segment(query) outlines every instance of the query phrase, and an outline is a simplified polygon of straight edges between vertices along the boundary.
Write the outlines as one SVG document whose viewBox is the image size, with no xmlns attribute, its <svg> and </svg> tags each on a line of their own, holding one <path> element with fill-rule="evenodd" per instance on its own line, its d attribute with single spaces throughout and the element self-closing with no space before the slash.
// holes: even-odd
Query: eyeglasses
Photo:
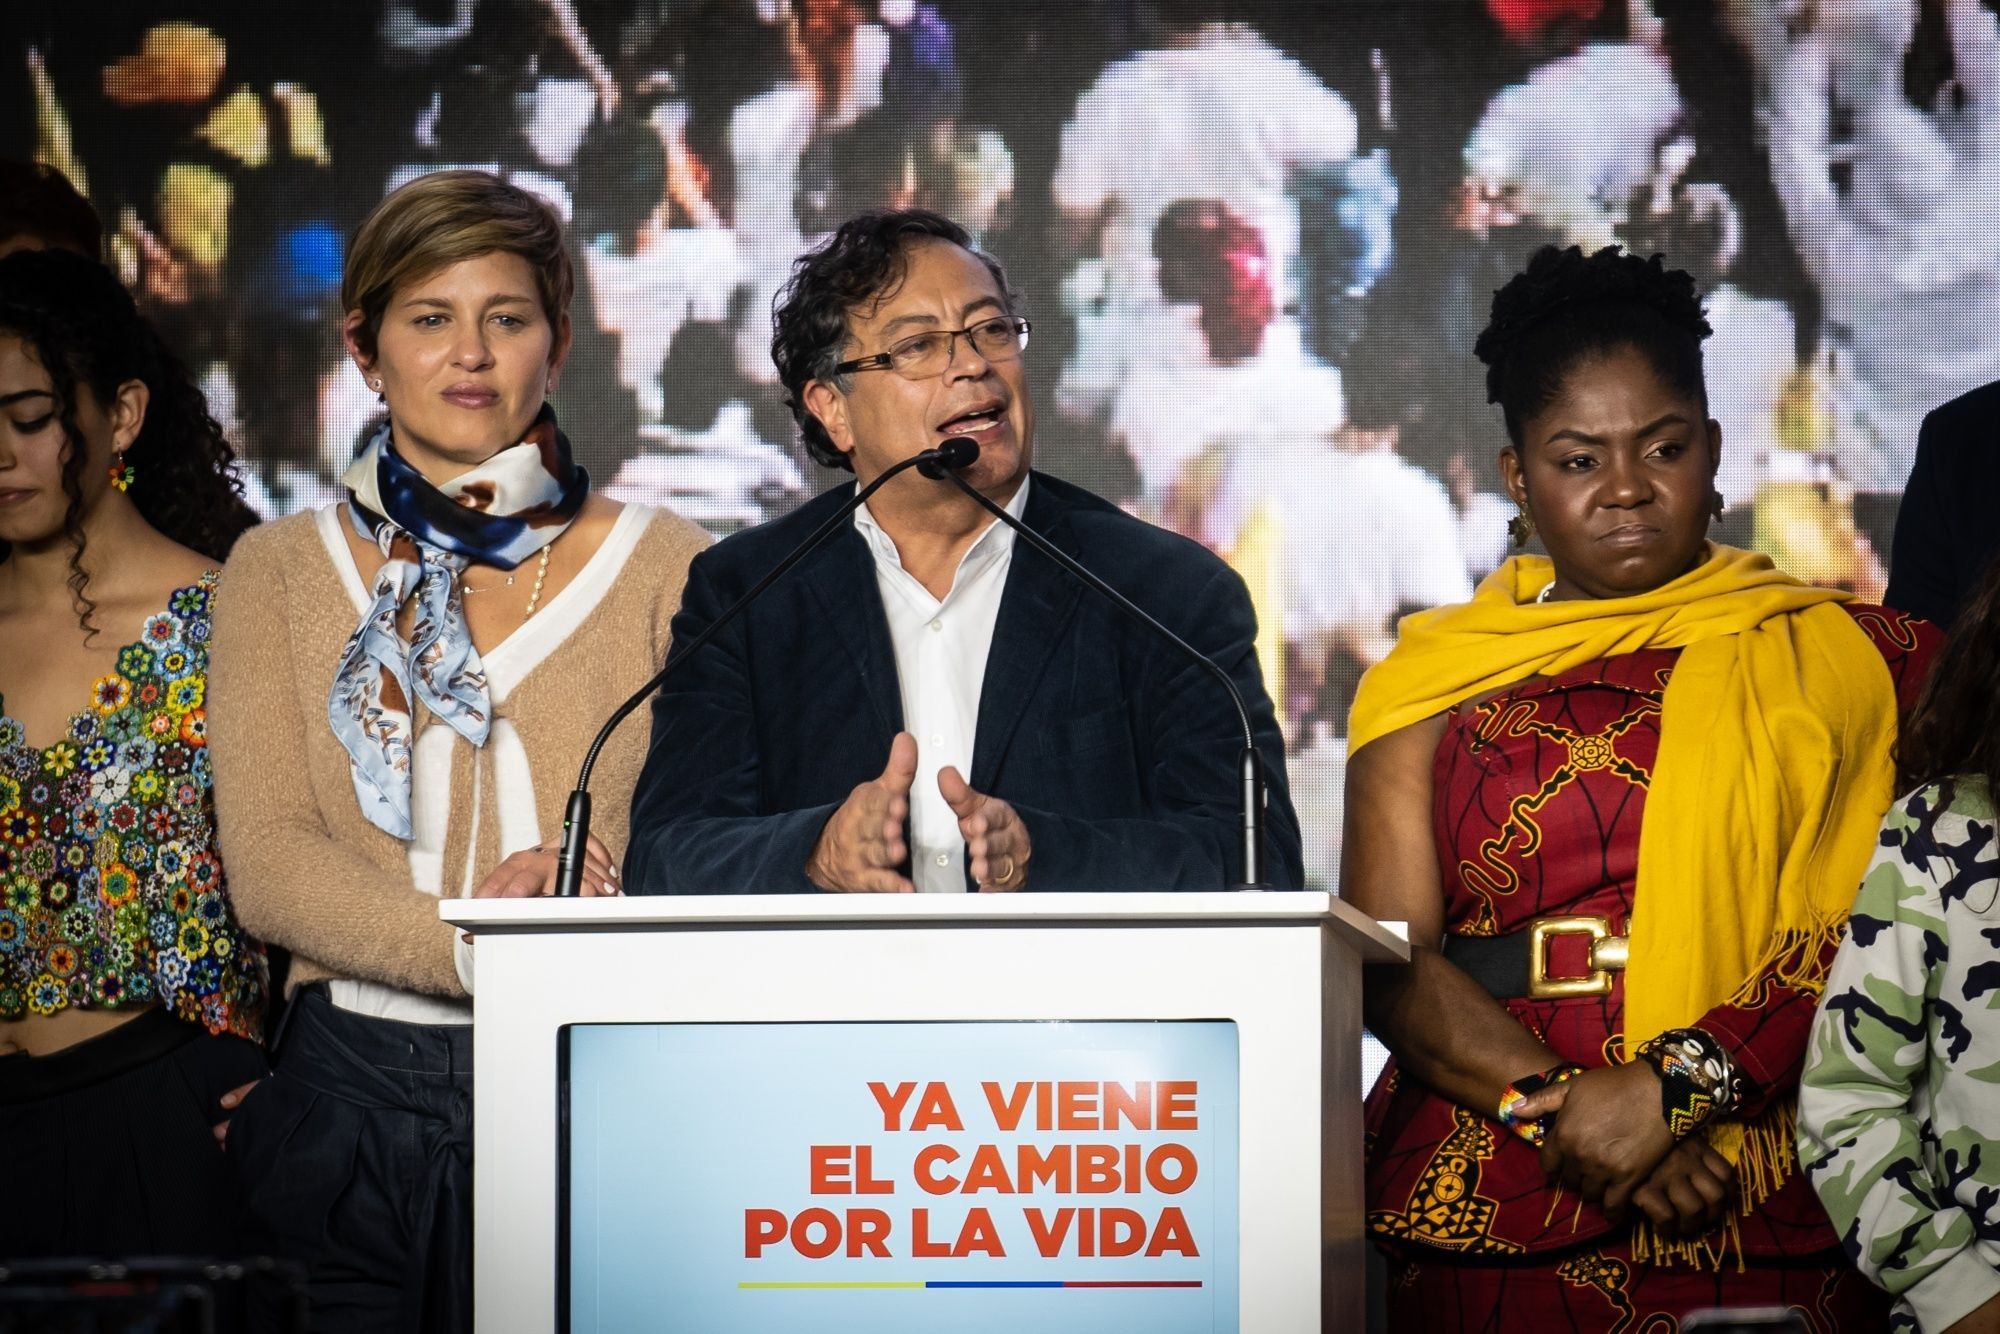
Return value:
<svg viewBox="0 0 2000 1334">
<path fill-rule="evenodd" d="M 942 374 L 952 362 L 957 338 L 964 336 L 975 353 L 987 361 L 1015 360 L 1026 347 L 1031 326 L 1027 319 L 1001 316 L 989 319 L 963 329 L 925 331 L 897 341 L 887 351 L 838 363 L 832 368 L 835 375 L 870 369 L 890 369 L 906 379 L 923 379 Z"/>
</svg>

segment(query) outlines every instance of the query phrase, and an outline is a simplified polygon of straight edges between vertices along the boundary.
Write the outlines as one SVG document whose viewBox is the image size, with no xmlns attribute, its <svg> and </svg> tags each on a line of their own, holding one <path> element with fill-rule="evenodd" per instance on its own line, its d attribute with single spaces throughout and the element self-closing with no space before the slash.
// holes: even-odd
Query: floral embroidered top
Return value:
<svg viewBox="0 0 2000 1334">
<path fill-rule="evenodd" d="M 163 611 L 147 619 L 141 637 L 120 651 L 114 672 L 95 681 L 89 706 L 72 717 L 66 736 L 42 749 L 31 744 L 0 698 L 0 1020 L 51 1014 L 69 1007 L 108 1009 L 159 1003 L 180 1019 L 254 1040 L 261 1036 L 268 976 L 262 948 L 242 931 L 228 902 L 217 846 L 204 708 L 211 604 L 218 572 L 208 571 L 198 582 L 174 591 Z"/>
</svg>

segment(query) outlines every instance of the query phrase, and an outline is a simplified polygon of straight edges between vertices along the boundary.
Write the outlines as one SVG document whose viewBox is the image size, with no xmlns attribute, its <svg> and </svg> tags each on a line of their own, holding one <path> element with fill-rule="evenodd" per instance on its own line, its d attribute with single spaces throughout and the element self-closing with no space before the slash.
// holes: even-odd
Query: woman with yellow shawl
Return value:
<svg viewBox="0 0 2000 1334">
<path fill-rule="evenodd" d="M 1834 1330 L 1881 1328 L 1882 1302 L 1849 1265 L 1793 1154 L 1794 1094 L 1814 1005 L 1895 776 L 1890 755 L 1901 700 L 1913 694 L 1935 636 L 1927 625 L 1788 578 L 1759 556 L 1707 542 L 1723 431 L 1708 415 L 1700 344 L 1710 331 L 1690 276 L 1612 248 L 1591 255 L 1547 247 L 1499 293 L 1477 348 L 1512 439 L 1499 463 L 1517 506 L 1516 544 L 1537 532 L 1549 557 L 1516 556 L 1482 584 L 1471 601 L 1406 618 L 1394 651 L 1363 680 L 1352 713 L 1343 896 L 1377 917 L 1409 922 L 1412 962 L 1370 972 L 1367 1020 L 1395 1057 L 1369 1098 L 1368 1226 L 1392 1259 L 1389 1311 L 1396 1330 L 1670 1330 L 1696 1309 L 1777 1305 Z"/>
</svg>

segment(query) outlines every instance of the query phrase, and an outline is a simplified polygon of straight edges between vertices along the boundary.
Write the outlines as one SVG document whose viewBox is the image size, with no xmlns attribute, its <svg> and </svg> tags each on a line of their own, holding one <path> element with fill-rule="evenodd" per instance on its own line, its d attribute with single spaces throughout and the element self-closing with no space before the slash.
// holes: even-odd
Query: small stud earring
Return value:
<svg viewBox="0 0 2000 1334">
<path fill-rule="evenodd" d="M 110 485 L 122 493 L 128 491 L 135 477 L 134 469 L 121 452 L 113 456 L 108 469 Z"/>
<path fill-rule="evenodd" d="M 1723 517 L 1726 509 L 1726 500 L 1720 491 L 1716 490 L 1712 494 L 1711 506 L 1710 506 L 1712 518 L 1719 520 Z"/>
<path fill-rule="evenodd" d="M 378 393 L 382 390 L 383 382 L 380 377 L 372 377 L 367 382 L 370 389 Z"/>
</svg>

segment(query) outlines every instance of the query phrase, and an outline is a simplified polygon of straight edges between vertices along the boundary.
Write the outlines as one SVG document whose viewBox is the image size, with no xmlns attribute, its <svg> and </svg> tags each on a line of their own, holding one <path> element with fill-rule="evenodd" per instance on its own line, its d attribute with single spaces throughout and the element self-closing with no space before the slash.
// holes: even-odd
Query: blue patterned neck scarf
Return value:
<svg viewBox="0 0 2000 1334">
<path fill-rule="evenodd" d="M 400 840 L 411 839 L 412 698 L 476 746 L 485 744 L 492 711 L 485 672 L 464 618 L 459 576 L 473 562 L 513 570 L 557 539 L 580 510 L 588 491 L 588 473 L 573 464 L 568 443 L 546 404 L 522 440 L 439 488 L 397 454 L 386 423 L 343 475 L 355 532 L 380 549 L 385 559 L 374 580 L 372 603 L 343 650 L 328 699 L 328 721 L 351 758 L 353 784 L 368 821 Z M 399 611 L 415 596 L 416 604 L 410 639 L 405 642 L 396 628 Z"/>
</svg>

